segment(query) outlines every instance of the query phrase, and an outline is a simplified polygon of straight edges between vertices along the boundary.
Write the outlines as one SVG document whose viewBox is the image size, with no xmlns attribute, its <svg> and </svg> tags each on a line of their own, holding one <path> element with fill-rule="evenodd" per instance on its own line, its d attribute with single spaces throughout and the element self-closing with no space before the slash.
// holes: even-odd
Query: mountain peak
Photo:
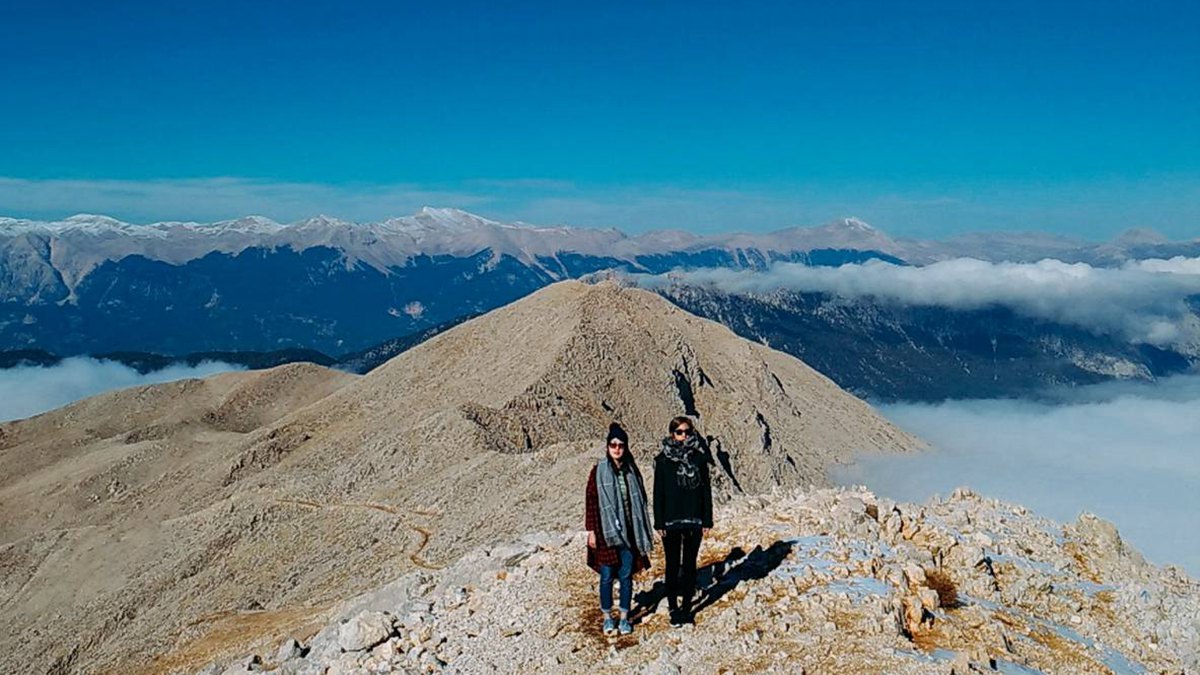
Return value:
<svg viewBox="0 0 1200 675">
<path fill-rule="evenodd" d="M 878 233 L 878 230 L 864 221 L 854 217 L 845 217 L 833 221 L 828 227 L 836 229 L 866 233 Z"/>
<path fill-rule="evenodd" d="M 440 223 L 457 225 L 466 224 L 476 225 L 481 224 L 497 225 L 497 222 L 457 208 L 423 206 L 414 217 L 416 218 L 431 219 Z"/>
<path fill-rule="evenodd" d="M 213 223 L 210 227 L 219 232 L 261 232 L 266 233 L 278 231 L 283 226 L 277 222 L 264 216 L 250 215 L 235 219 Z"/>
<path fill-rule="evenodd" d="M 351 227 L 355 225 L 354 223 L 331 216 L 323 214 L 314 216 L 303 219 L 293 224 L 294 226 L 303 227 L 321 227 L 330 228 Z"/>
<path fill-rule="evenodd" d="M 566 280 L 546 287 L 520 300 L 453 329 L 400 356 L 367 376 L 364 392 L 379 387 L 379 396 L 416 377 L 441 377 L 455 397 L 479 403 L 468 416 L 489 444 L 508 452 L 583 440 L 607 418 L 617 419 L 644 442 L 657 443 L 664 421 L 682 412 L 690 412 L 721 432 L 735 463 L 741 467 L 738 479 L 745 490 L 764 490 L 775 484 L 823 483 L 822 465 L 835 457 L 848 457 L 855 444 L 868 444 L 882 449 L 915 447 L 918 443 L 798 360 L 741 338 L 720 324 L 686 313 L 655 293 L 609 281 L 593 284 Z M 838 434 L 808 428 L 794 411 L 805 409 L 824 419 L 845 418 Z M 781 398 L 747 404 L 762 387 L 775 388 Z M 791 461 L 769 451 L 771 445 L 790 448 Z M 458 353 L 454 364 L 443 363 L 438 353 Z M 771 441 L 764 447 L 762 424 L 769 425 Z M 805 401 L 792 401 L 790 392 L 805 391 Z M 552 407 L 562 414 L 546 415 Z"/>
<path fill-rule="evenodd" d="M 61 222 L 85 222 L 106 223 L 106 225 L 125 225 L 125 224 L 111 216 L 96 214 L 78 214 L 65 217 Z"/>
<path fill-rule="evenodd" d="M 1125 230 L 1116 237 L 1113 241 L 1114 244 L 1127 246 L 1134 245 L 1152 245 L 1165 243 L 1169 240 L 1163 235 L 1154 229 L 1146 227 L 1139 227 Z"/>
</svg>

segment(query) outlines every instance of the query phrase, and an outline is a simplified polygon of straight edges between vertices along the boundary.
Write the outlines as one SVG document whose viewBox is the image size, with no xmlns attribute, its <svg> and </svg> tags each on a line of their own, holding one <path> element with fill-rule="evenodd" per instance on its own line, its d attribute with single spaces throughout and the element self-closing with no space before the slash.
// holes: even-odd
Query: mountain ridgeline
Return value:
<svg viewBox="0 0 1200 675">
<path fill-rule="evenodd" d="M 724 324 L 740 336 L 754 340 L 804 360 L 854 394 L 878 401 L 935 401 L 949 399 L 1025 397 L 1060 386 L 1070 387 L 1120 379 L 1148 380 L 1191 371 L 1199 360 L 1193 355 L 1147 344 L 1138 344 L 1058 322 L 1032 319 L 1000 306 L 972 310 L 930 306 L 901 306 L 851 301 L 828 294 L 779 290 L 761 294 L 727 293 L 714 288 L 676 285 L 659 289 L 664 296 L 685 310 Z"/>
<path fill-rule="evenodd" d="M 1104 245 L 1045 235 L 966 235 L 941 242 L 894 239 L 852 217 L 821 227 L 703 237 L 683 232 L 650 232 L 633 237 L 612 230 L 503 224 L 453 209 L 426 209 L 413 216 L 364 225 L 320 217 L 285 225 L 254 217 L 210 224 L 180 223 L 133 225 L 98 216 L 78 216 L 52 224 L 0 218 L 0 366 L 53 363 L 63 356 L 90 355 L 126 363 L 142 371 L 170 363 L 223 360 L 255 368 L 302 360 L 362 374 L 463 320 L 509 303 L 557 281 L 608 272 L 660 275 L 677 270 L 713 269 L 762 270 L 779 261 L 826 267 L 874 260 L 917 265 L 958 256 L 1019 261 L 1053 258 L 1111 266 L 1136 257 L 1200 254 L 1200 242 L 1168 242 L 1148 232 L 1132 232 Z M 784 291 L 763 294 L 727 293 L 711 287 L 671 286 L 657 290 L 680 307 L 728 325 L 738 334 L 808 360 L 844 388 L 877 400 L 918 400 L 1025 395 L 1051 386 L 1088 384 L 1115 378 L 1149 379 L 1194 368 L 1196 356 L 1023 316 L 1002 307 L 973 310 L 895 306 L 869 300 Z"/>
<path fill-rule="evenodd" d="M 0 219 L 0 350 L 41 349 L 63 356 L 121 351 L 179 354 L 209 351 L 270 351 L 300 347 L 337 356 L 502 306 L 551 283 L 608 269 L 657 274 L 680 268 L 762 269 L 777 261 L 831 266 L 877 258 L 899 263 L 901 259 L 878 251 L 835 247 L 842 239 L 824 236 L 802 246 L 774 248 L 775 242 L 709 241 L 689 236 L 675 242 L 633 239 L 615 231 L 506 225 L 449 209 L 427 209 L 413 217 L 363 225 L 321 218 L 285 226 L 261 219 L 204 225 L 174 223 L 134 226 L 98 217 L 79 217 L 55 224 Z"/>
</svg>

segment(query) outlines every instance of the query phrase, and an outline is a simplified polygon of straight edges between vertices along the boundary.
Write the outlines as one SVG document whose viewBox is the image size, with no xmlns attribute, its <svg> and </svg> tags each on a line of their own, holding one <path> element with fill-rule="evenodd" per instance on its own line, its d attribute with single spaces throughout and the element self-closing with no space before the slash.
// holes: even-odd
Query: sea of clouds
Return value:
<svg viewBox="0 0 1200 675">
<path fill-rule="evenodd" d="M 947 401 L 939 404 L 902 403 L 879 406 L 886 417 L 930 442 L 934 450 L 910 456 L 865 456 L 836 475 L 841 482 L 864 484 L 885 496 L 919 502 L 964 484 L 986 495 L 1026 505 L 1044 516 L 1067 522 L 1087 510 L 1114 522 L 1126 538 L 1153 562 L 1178 564 L 1200 577 L 1200 530 L 1194 523 L 1200 501 L 1200 373 L 1149 382 L 1115 382 L 1094 386 L 1032 393 L 1025 399 Z M 679 282 L 711 286 L 730 293 L 761 294 L 779 290 L 826 293 L 848 299 L 867 299 L 876 303 L 972 310 L 1001 305 L 1032 319 L 1063 323 L 1134 342 L 1170 347 L 1200 355 L 1200 257 L 1132 261 L 1113 268 L 1048 259 L 1032 263 L 989 262 L 961 257 L 916 268 L 875 261 L 832 268 L 780 263 L 763 272 L 710 269 L 637 279 L 647 288 Z"/>
<path fill-rule="evenodd" d="M 203 377 L 221 372 L 241 369 L 240 366 L 217 362 L 203 362 L 193 367 L 180 365 L 144 374 L 120 363 L 84 357 L 72 357 L 50 367 L 24 366 L 0 370 L 0 422 L 28 417 L 59 407 L 71 402 L 109 390 L 189 378 Z"/>
<path fill-rule="evenodd" d="M 638 284 L 652 288 L 677 282 L 714 287 L 731 293 L 767 293 L 778 290 L 827 293 L 846 298 L 870 298 L 877 302 L 944 307 L 967 310 L 1003 305 L 1027 317 L 1078 326 L 1097 333 L 1113 335 L 1130 341 L 1161 346 L 1189 346 L 1200 349 L 1200 320 L 1189 306 L 1188 297 L 1200 294 L 1200 257 L 1132 261 L 1121 267 L 1111 268 L 1048 259 L 1033 263 L 989 262 L 968 258 L 953 259 L 919 267 L 897 265 L 877 260 L 837 267 L 813 267 L 801 264 L 777 263 L 764 272 L 706 269 L 660 276 L 638 276 Z"/>
<path fill-rule="evenodd" d="M 878 493 L 898 500 L 922 501 L 936 494 L 946 496 L 957 486 L 967 486 L 985 495 L 1021 504 L 1061 522 L 1073 520 L 1084 510 L 1114 522 L 1124 537 L 1156 564 L 1180 564 L 1194 576 L 1200 576 L 1200 529 L 1194 525 L 1200 505 L 1200 375 L 1181 375 L 1154 383 L 1119 382 L 1051 392 L 1039 400 L 977 400 L 924 404 L 903 403 L 879 406 L 884 416 L 933 444 L 934 450 L 907 456 L 864 456 L 835 476 L 840 482 L 866 485 Z"/>
</svg>

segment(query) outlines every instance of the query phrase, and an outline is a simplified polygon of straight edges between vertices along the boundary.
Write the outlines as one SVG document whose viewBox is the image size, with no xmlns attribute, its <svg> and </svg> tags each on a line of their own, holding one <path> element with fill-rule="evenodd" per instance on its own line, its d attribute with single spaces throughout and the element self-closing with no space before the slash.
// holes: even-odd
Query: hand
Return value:
<svg viewBox="0 0 1200 675">
<path fill-rule="evenodd" d="M 656 530 L 660 539 L 661 540 L 665 538 L 665 530 Z"/>
<path fill-rule="evenodd" d="M 709 533 L 711 528 L 702 528 L 702 538 L 707 537 Z"/>
<path fill-rule="evenodd" d="M 596 535 L 594 531 L 589 531 L 588 535 L 587 546 L 590 548 L 596 548 Z"/>
</svg>

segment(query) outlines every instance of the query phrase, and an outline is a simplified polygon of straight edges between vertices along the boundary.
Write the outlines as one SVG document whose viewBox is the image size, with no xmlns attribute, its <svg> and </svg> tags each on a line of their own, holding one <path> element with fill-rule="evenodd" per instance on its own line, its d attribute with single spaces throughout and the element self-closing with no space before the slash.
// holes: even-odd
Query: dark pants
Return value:
<svg viewBox="0 0 1200 675">
<path fill-rule="evenodd" d="M 692 598 L 696 588 L 697 570 L 696 572 L 697 557 L 703 532 L 698 528 L 687 529 L 667 530 L 663 537 L 663 543 L 665 555 L 665 582 L 668 601 L 671 610 L 690 611 Z"/>
</svg>

